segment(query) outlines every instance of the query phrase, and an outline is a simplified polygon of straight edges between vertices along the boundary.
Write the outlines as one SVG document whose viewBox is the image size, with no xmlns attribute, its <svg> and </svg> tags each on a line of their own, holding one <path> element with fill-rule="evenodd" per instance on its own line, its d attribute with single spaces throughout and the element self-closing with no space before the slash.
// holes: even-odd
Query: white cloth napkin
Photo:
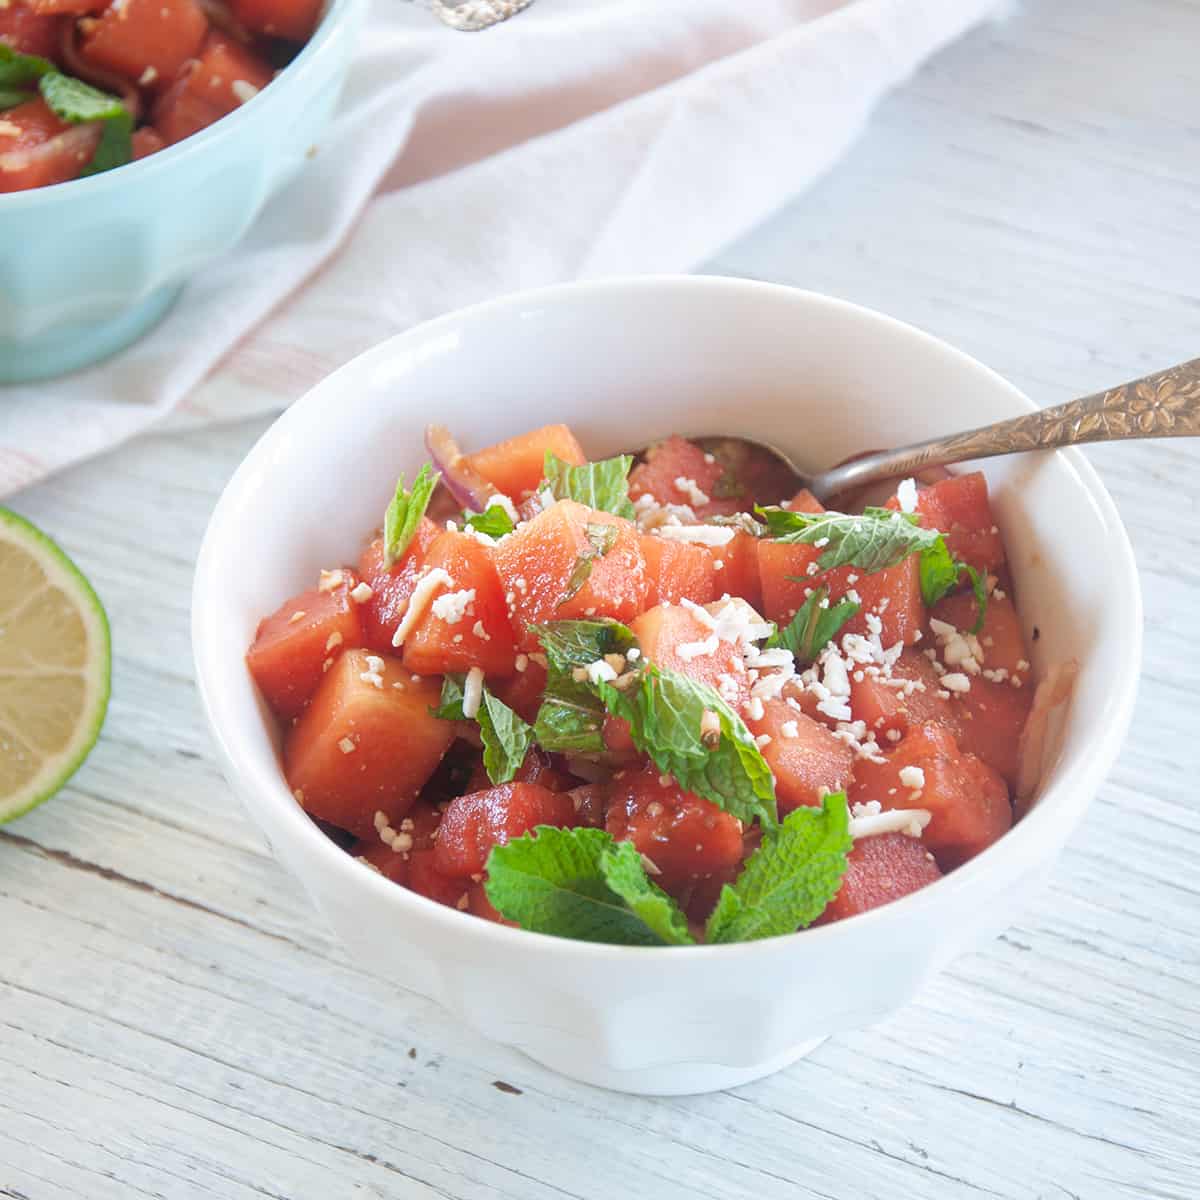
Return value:
<svg viewBox="0 0 1200 1200">
<path fill-rule="evenodd" d="M 374 0 L 336 120 L 308 171 L 269 206 L 245 242 L 193 280 L 166 321 L 133 348 L 105 364 L 47 384 L 0 388 L 0 496 L 170 419 L 173 425 L 228 421 L 283 407 L 348 358 L 390 334 L 460 305 L 525 287 L 612 274 L 685 271 L 695 268 L 825 171 L 854 137 L 878 98 L 931 53 L 997 8 L 997 0 L 540 0 L 518 16 L 481 34 L 452 31 L 408 0 Z"/>
</svg>

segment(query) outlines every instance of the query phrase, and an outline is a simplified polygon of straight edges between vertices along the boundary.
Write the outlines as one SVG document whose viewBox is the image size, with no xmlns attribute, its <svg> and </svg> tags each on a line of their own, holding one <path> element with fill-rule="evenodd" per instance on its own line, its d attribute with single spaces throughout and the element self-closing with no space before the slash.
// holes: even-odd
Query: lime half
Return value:
<svg viewBox="0 0 1200 1200">
<path fill-rule="evenodd" d="M 107 709 L 111 672 L 110 634 L 106 614 L 92 587 L 70 559 L 53 541 L 13 512 L 0 507 L 0 824 L 26 812 L 57 792 L 81 764 L 97 739 Z"/>
</svg>

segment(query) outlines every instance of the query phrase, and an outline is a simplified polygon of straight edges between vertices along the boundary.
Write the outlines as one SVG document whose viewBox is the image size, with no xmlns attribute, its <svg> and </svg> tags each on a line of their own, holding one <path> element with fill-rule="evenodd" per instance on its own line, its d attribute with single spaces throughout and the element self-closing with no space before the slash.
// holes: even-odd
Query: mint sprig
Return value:
<svg viewBox="0 0 1200 1200">
<path fill-rule="evenodd" d="M 465 525 L 495 540 L 505 536 L 513 531 L 514 527 L 513 521 L 506 510 L 498 505 L 491 505 L 482 513 L 470 513 L 465 516 Z"/>
<path fill-rule="evenodd" d="M 435 473 L 428 463 L 422 465 L 414 480 L 411 490 L 406 487 L 404 475 L 400 474 L 393 497 L 385 513 L 383 532 L 385 563 L 389 568 L 404 555 L 414 536 L 440 477 L 440 473 Z"/>
<path fill-rule="evenodd" d="M 752 940 L 792 933 L 816 920 L 839 889 L 853 841 L 849 831 L 849 810 L 844 792 L 824 797 L 822 808 L 801 807 L 788 814 L 776 829 L 765 833 L 761 846 L 748 858 L 735 884 L 725 886 L 706 925 L 706 939 L 710 944 Z"/>
<path fill-rule="evenodd" d="M 56 71 L 41 74 L 38 84 L 43 99 L 59 119 L 74 124 L 98 121 L 103 123 L 100 140 L 91 160 L 81 172 L 81 177 L 96 174 L 127 164 L 132 158 L 133 116 L 119 98 L 99 90 L 79 80 Z"/>
<path fill-rule="evenodd" d="M 634 460 L 628 454 L 577 466 L 565 463 L 550 451 L 545 451 L 542 488 L 548 488 L 555 499 L 571 499 L 594 509 L 607 512 L 631 520 L 635 517 L 635 511 L 628 495 L 628 475 Z"/>
<path fill-rule="evenodd" d="M 622 690 L 602 681 L 595 688 L 611 714 L 628 721 L 635 746 L 684 789 L 709 800 L 748 824 L 757 818 L 768 828 L 777 823 L 774 776 L 741 718 L 710 686 L 683 675 L 647 663 L 635 684 Z M 710 732 L 712 719 L 716 722 L 715 739 Z"/>
<path fill-rule="evenodd" d="M 575 680 L 573 672 L 611 654 L 625 654 L 636 645 L 636 639 L 627 627 L 612 619 L 554 621 L 530 627 L 539 640 L 547 657 L 547 680 L 534 728 L 534 739 L 547 751 L 586 754 L 604 752 L 602 728 L 607 709 L 591 684 Z"/>
<path fill-rule="evenodd" d="M 0 88 L 7 90 L 16 91 L 35 88 L 41 76 L 57 72 L 54 64 L 41 56 L 19 53 L 6 43 L 0 42 Z"/>
<path fill-rule="evenodd" d="M 630 842 L 621 841 L 605 850 L 600 859 L 600 869 L 606 883 L 625 903 L 664 943 L 676 945 L 693 944 L 694 940 L 689 932 L 686 918 L 674 899 L 650 880 L 640 854 Z"/>
<path fill-rule="evenodd" d="M 493 786 L 511 782 L 524 761 L 533 740 L 533 728 L 484 686 L 476 718 L 484 747 L 483 756 L 484 767 Z M 455 672 L 445 675 L 439 706 L 432 710 L 435 717 L 446 720 L 464 720 L 464 676 Z"/>
<path fill-rule="evenodd" d="M 822 650 L 836 635 L 845 624 L 860 611 L 861 606 L 856 602 L 843 600 L 835 605 L 822 606 L 829 596 L 829 589 L 823 585 L 814 589 L 789 623 L 772 634 L 765 643 L 765 648 L 785 648 L 793 654 L 799 666 L 807 665 L 816 660 Z"/>
<path fill-rule="evenodd" d="M 867 507 L 860 516 L 830 512 L 811 514 L 758 506 L 755 511 L 765 520 L 770 537 L 784 543 L 821 544 L 822 552 L 817 561 L 822 572 L 842 566 L 852 566 L 866 573 L 874 573 L 897 565 L 912 554 L 919 555 L 920 586 L 925 604 L 931 606 L 957 586 L 961 572 L 970 568 L 952 555 L 943 536 L 938 530 L 921 526 L 918 514 L 906 513 L 879 507 Z"/>
<path fill-rule="evenodd" d="M 632 846 L 618 848 L 609 834 L 599 829 L 540 826 L 531 832 L 492 849 L 488 858 L 485 888 L 489 901 L 506 918 L 528 930 L 585 941 L 648 946 L 679 943 L 687 936 L 686 922 L 672 900 L 645 877 L 636 878 L 641 862 Z"/>
</svg>

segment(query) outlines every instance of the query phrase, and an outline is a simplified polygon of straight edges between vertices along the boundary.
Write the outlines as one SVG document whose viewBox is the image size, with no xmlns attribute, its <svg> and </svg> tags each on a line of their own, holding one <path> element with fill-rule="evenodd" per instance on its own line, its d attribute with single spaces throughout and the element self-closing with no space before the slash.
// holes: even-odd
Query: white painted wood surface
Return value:
<svg viewBox="0 0 1200 1200">
<path fill-rule="evenodd" d="M 1129 526 L 1142 570 L 1147 612 L 1145 677 L 1130 742 L 1035 912 L 955 966 L 885 1026 L 838 1038 L 781 1075 L 722 1095 L 646 1101 L 578 1087 L 464 1031 L 423 1000 L 383 985 L 365 963 L 345 963 L 298 888 L 273 862 L 218 774 L 192 685 L 187 625 L 191 565 L 211 505 L 262 424 L 145 441 L 17 497 L 16 506 L 62 539 L 95 581 L 114 619 L 115 698 L 101 745 L 63 797 L 0 832 L 0 1196 L 10 1200 L 388 1197 L 765 1200 L 769 1198 L 1200 1197 L 1200 874 L 1200 641 L 1200 445 L 1154 444 L 1093 452 Z M 1200 7 L 1192 0 L 1040 0 L 948 51 L 884 106 L 857 150 L 819 187 L 717 260 L 713 269 L 824 289 L 893 312 L 961 345 L 1049 403 L 1200 353 Z"/>
</svg>

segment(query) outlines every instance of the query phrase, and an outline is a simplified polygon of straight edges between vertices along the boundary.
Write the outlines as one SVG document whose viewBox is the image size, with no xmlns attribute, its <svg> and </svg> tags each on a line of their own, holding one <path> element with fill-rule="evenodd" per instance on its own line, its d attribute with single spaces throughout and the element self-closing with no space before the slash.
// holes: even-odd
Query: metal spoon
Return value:
<svg viewBox="0 0 1200 1200">
<path fill-rule="evenodd" d="M 1200 435 L 1200 359 L 1195 359 L 1108 390 L 1050 408 L 961 433 L 867 455 L 825 471 L 810 475 L 797 469 L 788 456 L 772 446 L 746 439 L 727 439 L 766 451 L 788 466 L 796 478 L 796 488 L 806 487 L 820 500 L 887 478 L 913 475 L 921 469 L 1013 453 L 1098 442 Z"/>
</svg>

